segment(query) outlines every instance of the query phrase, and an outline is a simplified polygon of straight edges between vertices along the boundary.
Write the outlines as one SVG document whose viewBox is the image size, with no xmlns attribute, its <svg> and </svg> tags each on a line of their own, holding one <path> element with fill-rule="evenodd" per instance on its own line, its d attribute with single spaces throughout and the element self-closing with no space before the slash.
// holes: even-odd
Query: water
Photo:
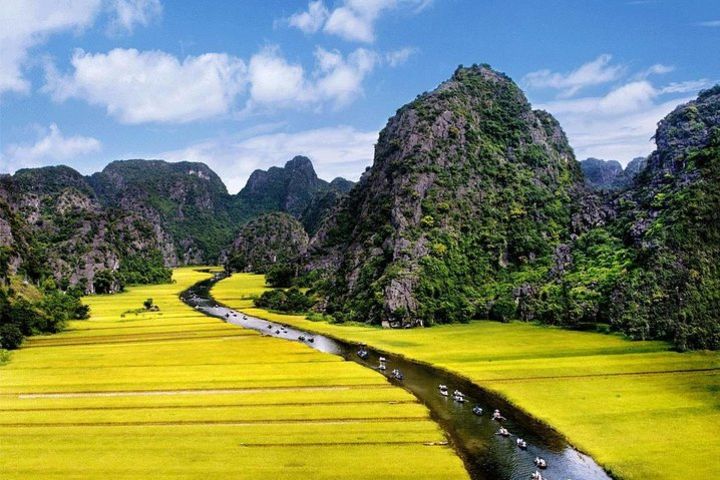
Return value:
<svg viewBox="0 0 720 480">
<path fill-rule="evenodd" d="M 364 360 L 357 355 L 358 345 L 307 332 L 288 326 L 244 315 L 217 302 L 210 295 L 210 287 L 223 277 L 219 275 L 214 278 L 197 284 L 180 295 L 184 302 L 205 313 L 236 325 L 289 341 L 299 341 L 319 351 L 336 355 L 376 370 L 388 377 L 390 382 L 408 390 L 430 409 L 432 418 L 445 430 L 450 442 L 462 458 L 473 480 L 528 480 L 536 469 L 534 459 L 539 456 L 547 461 L 548 468 L 542 471 L 543 478 L 549 480 L 607 480 L 611 478 L 589 457 L 574 449 L 557 433 L 496 396 L 460 377 L 437 368 L 409 361 L 391 354 L 367 348 L 368 356 Z M 465 394 L 466 403 L 459 403 L 452 398 L 452 392 L 457 389 Z M 492 412 L 498 408 L 507 420 L 500 422 L 491 419 Z M 391 371 L 398 368 L 405 378 L 401 381 L 391 378 Z M 448 397 L 440 395 L 438 387 L 441 383 L 446 385 L 450 393 Z M 377 369 L 380 356 L 385 357 L 387 368 L 384 372 Z M 517 438 L 523 438 L 528 444 L 527 450 L 521 450 L 516 444 Z M 510 437 L 495 435 L 501 425 L 511 433 Z M 472 410 L 478 404 L 484 411 L 482 416 L 475 415 Z"/>
</svg>

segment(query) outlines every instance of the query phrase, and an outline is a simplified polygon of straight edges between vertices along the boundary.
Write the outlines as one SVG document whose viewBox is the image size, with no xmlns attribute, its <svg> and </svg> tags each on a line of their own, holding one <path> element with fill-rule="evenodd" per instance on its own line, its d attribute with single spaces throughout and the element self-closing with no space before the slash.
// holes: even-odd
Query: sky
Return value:
<svg viewBox="0 0 720 480">
<path fill-rule="evenodd" d="M 546 109 L 559 119 L 579 160 L 590 156 L 627 162 L 654 150 L 652 139 L 657 122 L 674 108 L 720 81 L 720 4 L 717 0 L 258 0 L 229 1 L 149 0 L 3 0 L 0 4 L 0 173 L 11 173 L 21 168 L 66 164 L 86 175 L 100 170 L 112 160 L 134 158 L 203 161 L 219 174 L 232 194 L 240 190 L 253 170 L 283 164 L 295 155 L 310 156 L 321 179 L 341 176 L 355 180 L 372 161 L 377 134 L 399 107 L 450 77 L 459 64 L 488 63 L 517 81 L 535 108 Z"/>
</svg>

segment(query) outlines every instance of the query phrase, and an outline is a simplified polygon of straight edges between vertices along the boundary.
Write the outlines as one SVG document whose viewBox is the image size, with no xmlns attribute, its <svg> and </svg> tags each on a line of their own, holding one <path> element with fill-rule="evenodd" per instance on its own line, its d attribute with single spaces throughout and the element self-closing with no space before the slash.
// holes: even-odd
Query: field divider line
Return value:
<svg viewBox="0 0 720 480">
<path fill-rule="evenodd" d="M 219 335 L 197 336 L 181 336 L 169 338 L 123 339 L 116 341 L 87 342 L 44 344 L 29 345 L 21 347 L 25 349 L 59 347 L 88 346 L 97 346 L 142 343 L 167 343 L 177 341 L 188 341 L 214 339 L 224 340 L 227 339 L 249 339 L 262 338 L 258 335 L 254 334 L 250 335 L 246 334 L 236 334 L 232 335 Z M 89 339 L 93 337 L 86 337 Z"/>
<path fill-rule="evenodd" d="M 264 447 L 323 447 L 346 446 L 391 446 L 395 445 L 399 446 L 404 445 L 442 446 L 450 445 L 447 441 L 427 440 L 428 441 L 419 440 L 414 441 L 370 441 L 364 442 L 360 441 L 320 442 L 298 443 L 241 443 L 236 445 L 243 448 Z"/>
<path fill-rule="evenodd" d="M 191 395 L 204 395 L 249 393 L 260 393 L 286 391 L 330 391 L 360 389 L 369 388 L 387 389 L 396 388 L 389 384 L 356 384 L 352 385 L 299 386 L 288 386 L 245 388 L 203 389 L 150 390 L 104 391 L 58 392 L 46 392 L 30 393 L 26 392 L 8 393 L 2 395 L 11 395 L 21 399 L 56 398 L 66 398 L 140 396 Z"/>
<path fill-rule="evenodd" d="M 299 402 L 252 404 L 229 404 L 207 405 L 144 405 L 110 406 L 68 407 L 63 407 L 55 408 L 51 407 L 29 408 L 18 408 L 0 409 L 0 413 L 23 412 L 88 411 L 125 410 L 151 410 L 174 409 L 201 409 L 224 408 L 246 408 L 269 407 L 304 406 L 323 406 L 346 405 L 388 405 L 417 404 L 418 400 L 375 400 L 341 401 Z"/>
<path fill-rule="evenodd" d="M 636 372 L 598 373 L 600 374 L 583 374 L 559 376 L 535 376 L 511 378 L 501 378 L 497 379 L 493 378 L 479 379 L 473 381 L 484 383 L 492 383 L 492 382 L 507 383 L 540 380 L 584 379 L 589 378 L 615 377 L 630 376 L 656 376 L 656 375 L 706 373 L 715 372 L 720 371 L 720 367 L 713 368 L 691 369 L 669 370 L 656 371 Z"/>
<path fill-rule="evenodd" d="M 127 427 L 138 426 L 142 427 L 149 426 L 193 426 L 197 425 L 214 426 L 234 426 L 304 424 L 342 424 L 365 423 L 383 423 L 414 422 L 427 419 L 426 415 L 421 416 L 403 417 L 368 417 L 346 418 L 320 418 L 298 419 L 278 419 L 234 420 L 185 420 L 163 421 L 137 422 L 122 421 L 114 422 L 69 422 L 27 423 L 23 422 L 9 423 L 0 423 L 0 428 L 38 428 L 54 427 L 58 428 L 69 427 Z"/>
</svg>

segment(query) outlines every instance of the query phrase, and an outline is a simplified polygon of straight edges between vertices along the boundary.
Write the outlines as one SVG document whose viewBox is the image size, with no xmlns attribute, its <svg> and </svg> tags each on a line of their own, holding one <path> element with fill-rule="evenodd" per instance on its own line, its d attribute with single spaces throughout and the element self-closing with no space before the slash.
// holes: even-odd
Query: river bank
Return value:
<svg viewBox="0 0 720 480">
<path fill-rule="evenodd" d="M 519 323 L 507 324 L 484 322 L 399 331 L 356 325 L 348 326 L 309 321 L 302 316 L 282 315 L 254 308 L 251 297 L 260 294 L 265 287 L 262 276 L 239 274 L 218 283 L 211 292 L 221 302 L 256 316 L 355 342 L 364 342 L 375 348 L 441 367 L 471 379 L 474 383 L 497 392 L 538 419 L 553 426 L 582 450 L 589 453 L 616 476 L 627 479 L 645 479 L 712 478 L 720 467 L 720 411 L 716 394 L 720 389 L 720 355 L 716 352 L 677 353 L 661 342 L 630 342 L 618 336 L 570 331 Z"/>
</svg>

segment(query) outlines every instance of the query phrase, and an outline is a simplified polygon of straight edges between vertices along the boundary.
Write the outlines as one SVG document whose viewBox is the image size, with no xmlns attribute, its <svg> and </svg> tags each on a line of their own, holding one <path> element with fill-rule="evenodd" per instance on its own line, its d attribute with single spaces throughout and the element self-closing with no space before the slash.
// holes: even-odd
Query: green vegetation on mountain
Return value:
<svg viewBox="0 0 720 480">
<path fill-rule="evenodd" d="M 164 267 L 161 251 L 165 246 L 166 239 L 149 221 L 138 213 L 115 207 L 103 207 L 86 178 L 68 167 L 47 167 L 20 170 L 13 175 L 0 177 L 0 224 L 5 232 L 1 243 L 12 251 L 9 273 L 20 273 L 36 284 L 51 277 L 64 291 L 70 286 L 78 286 L 84 292 L 95 292 L 95 283 L 102 284 L 102 291 L 117 291 L 126 283 L 147 283 L 169 278 L 170 271 Z"/>
<path fill-rule="evenodd" d="M 228 268 L 235 271 L 263 273 L 269 271 L 272 267 L 297 263 L 300 257 L 305 254 L 309 241 L 308 236 L 303 227 L 297 220 L 288 214 L 276 212 L 263 215 L 245 224 L 234 241 L 228 256 Z"/>
<path fill-rule="evenodd" d="M 679 107 L 660 124 L 656 138 L 658 149 L 645 163 L 639 160 L 629 166 L 627 175 L 640 173 L 627 189 L 597 195 L 583 185 L 583 176 L 560 127 L 550 114 L 532 109 L 511 79 L 484 66 L 458 69 L 451 79 L 398 111 L 380 135 L 373 167 L 326 221 L 311 242 L 305 283 L 324 298 L 320 303 L 336 319 L 396 325 L 465 322 L 472 318 L 519 319 L 578 328 L 618 329 L 637 339 L 659 338 L 673 341 L 678 348 L 720 348 L 720 275 L 717 262 L 720 246 L 718 155 L 720 119 L 720 86 L 701 94 L 697 101 Z"/>
</svg>

